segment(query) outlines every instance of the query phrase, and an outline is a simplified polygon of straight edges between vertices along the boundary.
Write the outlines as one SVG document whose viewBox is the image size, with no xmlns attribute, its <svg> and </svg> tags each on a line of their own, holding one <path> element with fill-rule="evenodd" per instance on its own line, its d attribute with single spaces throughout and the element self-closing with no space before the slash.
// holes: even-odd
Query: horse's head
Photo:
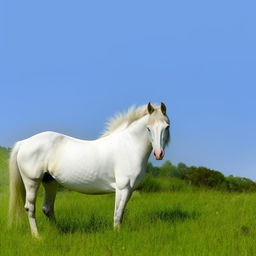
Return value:
<svg viewBox="0 0 256 256">
<path fill-rule="evenodd" d="M 153 106 L 149 103 L 147 107 L 148 113 L 149 113 L 149 117 L 147 125 L 148 134 L 151 142 L 152 143 L 153 153 L 155 157 L 156 160 L 162 160 L 164 156 L 164 150 L 166 145 L 168 144 L 170 136 L 169 133 L 169 126 L 170 124 L 169 119 L 166 112 L 166 107 L 164 103 L 163 104 L 162 102 L 160 107 L 155 107 Z"/>
</svg>

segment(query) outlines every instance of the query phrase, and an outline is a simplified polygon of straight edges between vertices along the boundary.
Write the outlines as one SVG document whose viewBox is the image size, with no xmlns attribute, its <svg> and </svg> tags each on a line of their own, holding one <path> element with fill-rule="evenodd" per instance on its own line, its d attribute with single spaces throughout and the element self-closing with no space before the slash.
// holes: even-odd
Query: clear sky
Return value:
<svg viewBox="0 0 256 256">
<path fill-rule="evenodd" d="M 106 119 L 117 112 L 126 110 L 131 104 L 140 105 L 150 102 L 166 102 L 171 120 L 171 131 L 172 141 L 166 153 L 166 158 L 176 163 L 182 161 L 189 165 L 202 165 L 229 174 L 248 177 L 256 180 L 256 120 L 255 116 L 256 98 L 256 1 L 217 0 L 211 1 L 188 0 L 180 1 L 64 1 L 26 1 L 2 0 L 0 7 L 0 146 L 12 146 L 15 141 L 20 140 L 42 131 L 53 130 L 83 139 L 97 138 L 103 130 Z"/>
</svg>

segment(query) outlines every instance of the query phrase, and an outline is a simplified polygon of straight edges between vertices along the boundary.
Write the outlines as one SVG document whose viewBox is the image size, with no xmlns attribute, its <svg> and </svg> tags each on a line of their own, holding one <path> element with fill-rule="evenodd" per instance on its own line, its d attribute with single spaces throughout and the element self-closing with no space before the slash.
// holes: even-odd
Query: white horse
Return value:
<svg viewBox="0 0 256 256">
<path fill-rule="evenodd" d="M 61 134 L 53 132 L 44 132 L 33 136 L 27 139 L 17 142 L 12 151 L 10 158 L 10 190 L 9 213 L 11 222 L 15 221 L 15 215 L 20 215 L 20 210 L 25 206 L 29 221 L 31 230 L 33 236 L 37 237 L 38 233 L 35 216 L 35 205 L 37 193 L 40 183 L 43 183 L 45 194 L 43 206 L 43 211 L 50 219 L 54 219 L 54 204 L 58 183 L 72 190 L 87 194 L 99 194 L 115 192 L 114 227 L 118 229 L 121 223 L 125 207 L 133 191 L 143 179 L 145 172 L 148 159 L 152 149 L 156 159 L 161 160 L 164 156 L 164 149 L 169 140 L 169 119 L 166 113 L 166 107 L 162 102 L 160 107 L 150 104 L 131 109 L 125 114 L 121 114 L 112 119 L 109 123 L 106 132 L 98 139 L 91 141 L 77 139 Z"/>
</svg>

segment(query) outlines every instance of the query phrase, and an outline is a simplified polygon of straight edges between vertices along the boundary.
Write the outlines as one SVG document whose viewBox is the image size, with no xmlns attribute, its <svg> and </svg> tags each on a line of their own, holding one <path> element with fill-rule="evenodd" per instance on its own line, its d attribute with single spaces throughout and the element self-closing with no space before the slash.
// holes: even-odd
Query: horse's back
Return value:
<svg viewBox="0 0 256 256">
<path fill-rule="evenodd" d="M 59 133 L 48 131 L 47 132 L 43 132 L 30 137 L 24 140 L 18 142 L 20 146 L 20 152 L 25 155 L 29 155 L 34 154 L 39 155 L 39 153 L 43 153 L 43 152 L 48 150 L 54 146 L 57 146 L 57 143 L 62 140 L 65 136 Z"/>
</svg>

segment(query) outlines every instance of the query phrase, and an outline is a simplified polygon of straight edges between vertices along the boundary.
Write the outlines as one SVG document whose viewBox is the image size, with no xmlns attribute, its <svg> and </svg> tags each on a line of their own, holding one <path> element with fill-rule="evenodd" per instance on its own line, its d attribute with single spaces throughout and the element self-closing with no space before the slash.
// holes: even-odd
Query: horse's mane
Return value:
<svg viewBox="0 0 256 256">
<path fill-rule="evenodd" d="M 109 135 L 115 131 L 119 128 L 122 127 L 126 128 L 127 127 L 132 123 L 137 120 L 148 114 L 147 105 L 142 105 L 144 106 L 137 107 L 133 106 L 129 108 L 127 112 L 119 113 L 117 114 L 113 117 L 109 119 L 106 125 L 106 128 L 101 137 L 104 137 Z M 150 104 L 155 108 L 157 108 L 157 106 L 153 104 Z"/>
</svg>

